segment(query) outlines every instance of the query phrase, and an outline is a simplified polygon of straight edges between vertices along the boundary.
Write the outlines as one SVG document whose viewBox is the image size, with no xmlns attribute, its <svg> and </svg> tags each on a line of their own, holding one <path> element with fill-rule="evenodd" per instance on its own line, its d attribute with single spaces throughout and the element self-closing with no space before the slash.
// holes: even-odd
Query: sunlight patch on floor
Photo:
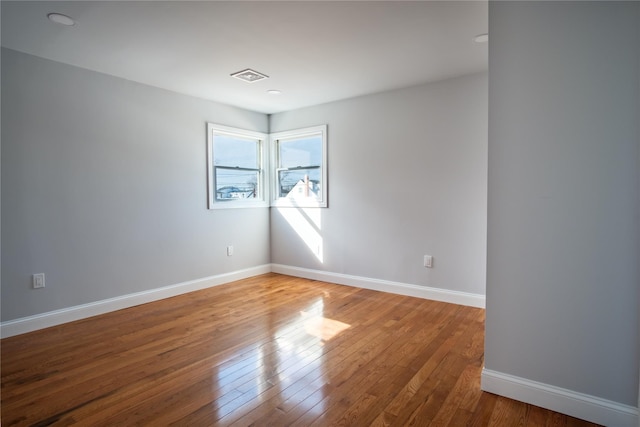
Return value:
<svg viewBox="0 0 640 427">
<path fill-rule="evenodd" d="M 305 330 L 308 334 L 318 338 L 325 342 L 331 339 L 350 327 L 348 324 L 335 320 L 319 316 L 313 316 L 303 312 L 300 314 L 306 319 L 304 323 Z"/>
</svg>

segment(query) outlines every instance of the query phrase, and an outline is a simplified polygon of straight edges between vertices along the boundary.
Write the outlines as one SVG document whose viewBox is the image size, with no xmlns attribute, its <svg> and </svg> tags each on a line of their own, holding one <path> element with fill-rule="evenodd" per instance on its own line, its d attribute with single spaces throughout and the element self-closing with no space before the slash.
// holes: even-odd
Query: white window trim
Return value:
<svg viewBox="0 0 640 427">
<path fill-rule="evenodd" d="M 250 208 L 269 207 L 269 202 L 270 198 L 269 193 L 271 176 L 269 166 L 268 157 L 269 150 L 268 147 L 269 135 L 264 133 L 236 128 L 212 123 L 207 123 L 207 179 L 208 201 L 208 210 L 219 209 Z M 243 138 L 258 139 L 260 142 L 259 178 L 260 176 L 258 187 L 260 191 L 258 198 L 251 200 L 244 200 L 240 199 L 221 202 L 216 200 L 215 195 L 215 191 L 213 153 L 213 139 L 214 133 L 221 134 Z"/>
<path fill-rule="evenodd" d="M 276 207 L 327 207 L 328 190 L 327 169 L 327 125 L 320 125 L 311 127 L 303 128 L 269 134 L 269 143 L 271 150 L 271 162 L 272 168 L 270 172 L 270 185 L 272 197 L 271 202 L 271 206 Z M 301 202 L 286 198 L 281 198 L 277 197 L 278 192 L 277 189 L 278 182 L 277 175 L 277 141 L 281 139 L 302 138 L 306 136 L 316 135 L 322 134 L 322 163 L 321 170 L 322 184 L 321 189 L 322 191 L 321 200 L 317 201 L 307 201 Z"/>
</svg>

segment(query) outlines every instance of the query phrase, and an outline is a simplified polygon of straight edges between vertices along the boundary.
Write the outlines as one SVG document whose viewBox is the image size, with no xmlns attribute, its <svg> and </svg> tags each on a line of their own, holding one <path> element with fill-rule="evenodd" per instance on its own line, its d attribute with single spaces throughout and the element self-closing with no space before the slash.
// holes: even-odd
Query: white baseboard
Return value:
<svg viewBox="0 0 640 427">
<path fill-rule="evenodd" d="M 29 332 L 81 319 L 170 297 L 219 285 L 254 276 L 271 272 L 271 265 L 264 265 L 208 277 L 198 279 L 158 288 L 85 304 L 26 317 L 0 323 L 0 336 L 4 338 Z"/>
<path fill-rule="evenodd" d="M 481 388 L 485 391 L 541 407 L 602 425 L 614 427 L 638 427 L 639 417 L 638 408 L 626 405 L 573 391 L 490 370 L 483 369 L 481 380 Z"/>
<path fill-rule="evenodd" d="M 481 308 L 485 308 L 485 296 L 483 295 L 415 285 L 370 278 L 323 271 L 290 266 L 278 264 L 272 264 L 272 272 L 350 286 L 403 295 Z"/>
<path fill-rule="evenodd" d="M 134 293 L 99 301 L 12 320 L 0 323 L 0 337 L 4 338 L 17 335 L 130 307 L 199 290 L 266 273 L 272 272 L 374 290 L 482 308 L 485 306 L 485 297 L 481 295 L 414 285 L 356 276 L 275 264 L 264 265 L 180 283 L 160 288 Z"/>
</svg>

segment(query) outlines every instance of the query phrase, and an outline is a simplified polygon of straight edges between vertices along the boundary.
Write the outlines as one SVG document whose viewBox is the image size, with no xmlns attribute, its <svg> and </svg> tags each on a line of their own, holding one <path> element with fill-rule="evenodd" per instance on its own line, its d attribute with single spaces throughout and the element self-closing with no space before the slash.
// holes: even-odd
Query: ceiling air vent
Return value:
<svg viewBox="0 0 640 427">
<path fill-rule="evenodd" d="M 268 78 L 268 76 L 266 75 L 250 69 L 247 69 L 231 74 L 231 76 L 249 83 L 251 83 Z"/>
</svg>

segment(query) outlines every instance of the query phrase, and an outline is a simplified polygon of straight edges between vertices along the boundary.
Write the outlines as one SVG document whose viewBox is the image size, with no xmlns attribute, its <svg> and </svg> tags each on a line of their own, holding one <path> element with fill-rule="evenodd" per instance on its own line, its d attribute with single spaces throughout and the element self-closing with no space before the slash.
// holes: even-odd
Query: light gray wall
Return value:
<svg viewBox="0 0 640 427">
<path fill-rule="evenodd" d="M 2 49 L 2 319 L 8 320 L 269 263 L 269 209 L 206 210 L 206 121 L 258 131 L 268 131 L 268 116 L 201 100 L 8 50 Z M 46 273 L 46 289 L 31 290 L 31 273 Z M 225 247 L 231 243 L 235 248 L 234 257 L 226 257 Z"/>
<path fill-rule="evenodd" d="M 488 245 L 486 345 L 485 368 L 633 406 L 638 403 L 638 290 L 640 283 L 640 131 L 640 94 L 638 82 L 640 74 L 640 3 L 580 2 L 491 2 L 490 9 Z"/>
<path fill-rule="evenodd" d="M 441 288 L 484 295 L 486 258 L 487 116 L 487 74 L 482 73 L 411 88 L 341 101 L 271 116 L 271 132 L 328 123 L 328 208 L 318 210 L 322 220 L 318 230 L 322 237 L 323 257 L 322 263 L 299 236 L 294 225 L 285 219 L 282 210 L 271 209 L 272 259 L 274 263 L 325 271 Z M 423 268 L 424 254 L 434 255 L 434 269 Z M 311 216 L 319 213 L 311 210 Z"/>
</svg>

